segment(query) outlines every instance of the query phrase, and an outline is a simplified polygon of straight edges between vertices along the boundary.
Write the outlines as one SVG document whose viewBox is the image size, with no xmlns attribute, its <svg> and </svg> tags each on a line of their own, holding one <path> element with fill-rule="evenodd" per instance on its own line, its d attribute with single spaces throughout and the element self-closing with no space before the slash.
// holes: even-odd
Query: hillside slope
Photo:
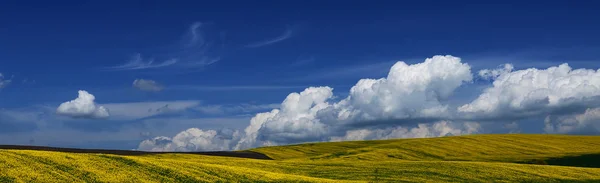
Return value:
<svg viewBox="0 0 600 183">
<path fill-rule="evenodd" d="M 556 157 L 575 156 L 587 154 L 600 154 L 600 136 L 541 135 L 507 134 L 503 135 L 472 135 L 434 138 L 404 139 L 361 141 L 317 143 L 257 148 L 251 151 L 259 152 L 278 160 L 308 159 L 312 160 L 323 159 L 341 159 L 372 160 L 380 161 L 385 160 L 439 161 L 473 161 L 516 162 L 534 159 L 544 159 Z"/>
<path fill-rule="evenodd" d="M 418 182 L 429 181 L 460 182 L 487 182 L 491 181 L 506 182 L 600 182 L 600 168 L 585 168 L 575 164 L 571 166 L 536 165 L 510 162 L 527 162 L 532 159 L 551 163 L 562 158 L 569 157 L 593 156 L 600 153 L 600 137 L 584 136 L 540 135 L 473 135 L 468 136 L 435 138 L 302 144 L 298 145 L 259 148 L 250 150 L 263 153 L 276 160 L 267 160 L 188 154 L 176 154 L 117 155 L 93 153 L 74 153 L 28 150 L 0 150 L 0 182 L 224 182 Z"/>
</svg>

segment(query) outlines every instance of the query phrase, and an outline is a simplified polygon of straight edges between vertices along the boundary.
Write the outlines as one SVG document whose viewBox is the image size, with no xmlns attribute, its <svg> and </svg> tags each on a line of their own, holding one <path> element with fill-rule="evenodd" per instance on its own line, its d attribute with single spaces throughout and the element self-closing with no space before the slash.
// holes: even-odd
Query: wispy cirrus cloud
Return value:
<svg viewBox="0 0 600 183">
<path fill-rule="evenodd" d="M 182 41 L 180 48 L 175 53 L 176 58 L 181 61 L 178 65 L 187 68 L 200 67 L 213 64 L 221 60 L 220 54 L 224 48 L 225 33 L 221 31 L 214 32 L 210 31 L 211 24 L 199 22 L 194 22 L 189 28 Z"/>
<path fill-rule="evenodd" d="M 143 57 L 141 53 L 136 53 L 130 60 L 123 64 L 104 68 L 103 70 L 115 71 L 134 70 L 156 69 L 160 68 L 183 69 L 192 69 L 201 68 L 205 66 L 213 64 L 221 60 L 221 52 L 224 47 L 223 40 L 225 35 L 221 32 L 213 33 L 209 31 L 210 27 L 209 24 L 198 22 L 194 22 L 188 29 L 180 41 L 157 54 L 151 55 L 149 59 Z"/>
<path fill-rule="evenodd" d="M 276 37 L 253 43 L 247 45 L 244 47 L 252 48 L 256 48 L 265 46 L 277 43 L 285 40 L 291 38 L 293 34 L 293 30 L 291 28 L 287 28 L 282 34 Z"/>
<path fill-rule="evenodd" d="M 170 59 L 160 62 L 154 62 L 154 59 L 144 59 L 140 53 L 137 53 L 127 62 L 121 65 L 110 67 L 106 69 L 111 70 L 133 70 L 148 69 L 165 67 L 170 66 L 177 63 L 177 59 Z"/>
</svg>

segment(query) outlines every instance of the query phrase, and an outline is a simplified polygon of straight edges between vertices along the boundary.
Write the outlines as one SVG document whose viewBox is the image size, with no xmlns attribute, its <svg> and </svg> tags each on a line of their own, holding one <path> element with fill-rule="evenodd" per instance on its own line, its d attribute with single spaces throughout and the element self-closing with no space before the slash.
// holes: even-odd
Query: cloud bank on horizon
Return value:
<svg viewBox="0 0 600 183">
<path fill-rule="evenodd" d="M 573 69 L 566 64 L 544 69 L 531 68 L 517 71 L 510 63 L 501 68 L 481 70 L 476 75 L 483 79 L 493 80 L 493 84 L 471 102 L 455 106 L 448 103 L 457 89 L 474 82 L 474 76 L 470 66 L 457 57 L 437 55 L 420 63 L 410 65 L 401 61 L 391 67 L 387 76 L 379 79 L 360 79 L 350 90 L 348 96 L 340 100 L 333 93 L 333 88 L 327 86 L 309 87 L 298 93 L 290 93 L 277 108 L 270 111 L 256 114 L 244 130 L 205 130 L 197 128 L 190 128 L 172 137 L 161 136 L 145 140 L 139 144 L 138 150 L 157 151 L 188 151 L 237 150 L 263 146 L 279 145 L 308 142 L 402 138 L 432 137 L 478 133 L 485 131 L 483 125 L 496 122 L 503 123 L 510 122 L 510 126 L 517 126 L 515 121 L 527 119 L 545 118 L 545 131 L 549 133 L 559 133 L 600 132 L 600 70 L 582 69 Z"/>
</svg>

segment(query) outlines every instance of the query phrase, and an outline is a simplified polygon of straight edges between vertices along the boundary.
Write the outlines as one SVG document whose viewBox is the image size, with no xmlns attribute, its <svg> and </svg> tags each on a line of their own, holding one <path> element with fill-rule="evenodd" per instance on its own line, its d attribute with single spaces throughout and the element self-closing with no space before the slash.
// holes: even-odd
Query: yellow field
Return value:
<svg viewBox="0 0 600 183">
<path fill-rule="evenodd" d="M 600 168 L 585 168 L 576 166 L 586 166 L 597 167 L 600 155 L 600 136 L 528 135 L 472 135 L 468 136 L 416 139 L 322 143 L 259 148 L 250 150 L 263 153 L 276 160 L 262 160 L 182 154 L 169 154 L 134 156 L 123 156 L 100 154 L 84 154 L 21 150 L 0 150 L 0 182 L 600 182 Z M 523 162 L 534 162 L 540 164 L 570 164 L 574 166 L 541 165 L 525 164 Z M 584 159 L 563 159 L 563 157 L 584 157 Z"/>
</svg>

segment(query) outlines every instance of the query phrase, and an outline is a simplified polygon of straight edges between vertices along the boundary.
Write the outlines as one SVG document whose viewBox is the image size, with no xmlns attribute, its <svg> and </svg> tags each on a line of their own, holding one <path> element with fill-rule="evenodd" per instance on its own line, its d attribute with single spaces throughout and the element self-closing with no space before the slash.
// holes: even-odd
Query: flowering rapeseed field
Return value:
<svg viewBox="0 0 600 183">
<path fill-rule="evenodd" d="M 265 160 L 186 154 L 162 154 L 129 156 L 23 150 L 0 150 L 0 182 L 491 182 L 600 182 L 600 168 L 591 168 L 594 164 L 585 164 L 589 168 L 573 166 L 558 166 L 561 158 L 600 154 L 600 137 L 584 136 L 541 135 L 471 135 L 454 137 L 325 143 L 317 143 L 259 148 L 250 150 L 266 154 L 275 160 Z"/>
</svg>

